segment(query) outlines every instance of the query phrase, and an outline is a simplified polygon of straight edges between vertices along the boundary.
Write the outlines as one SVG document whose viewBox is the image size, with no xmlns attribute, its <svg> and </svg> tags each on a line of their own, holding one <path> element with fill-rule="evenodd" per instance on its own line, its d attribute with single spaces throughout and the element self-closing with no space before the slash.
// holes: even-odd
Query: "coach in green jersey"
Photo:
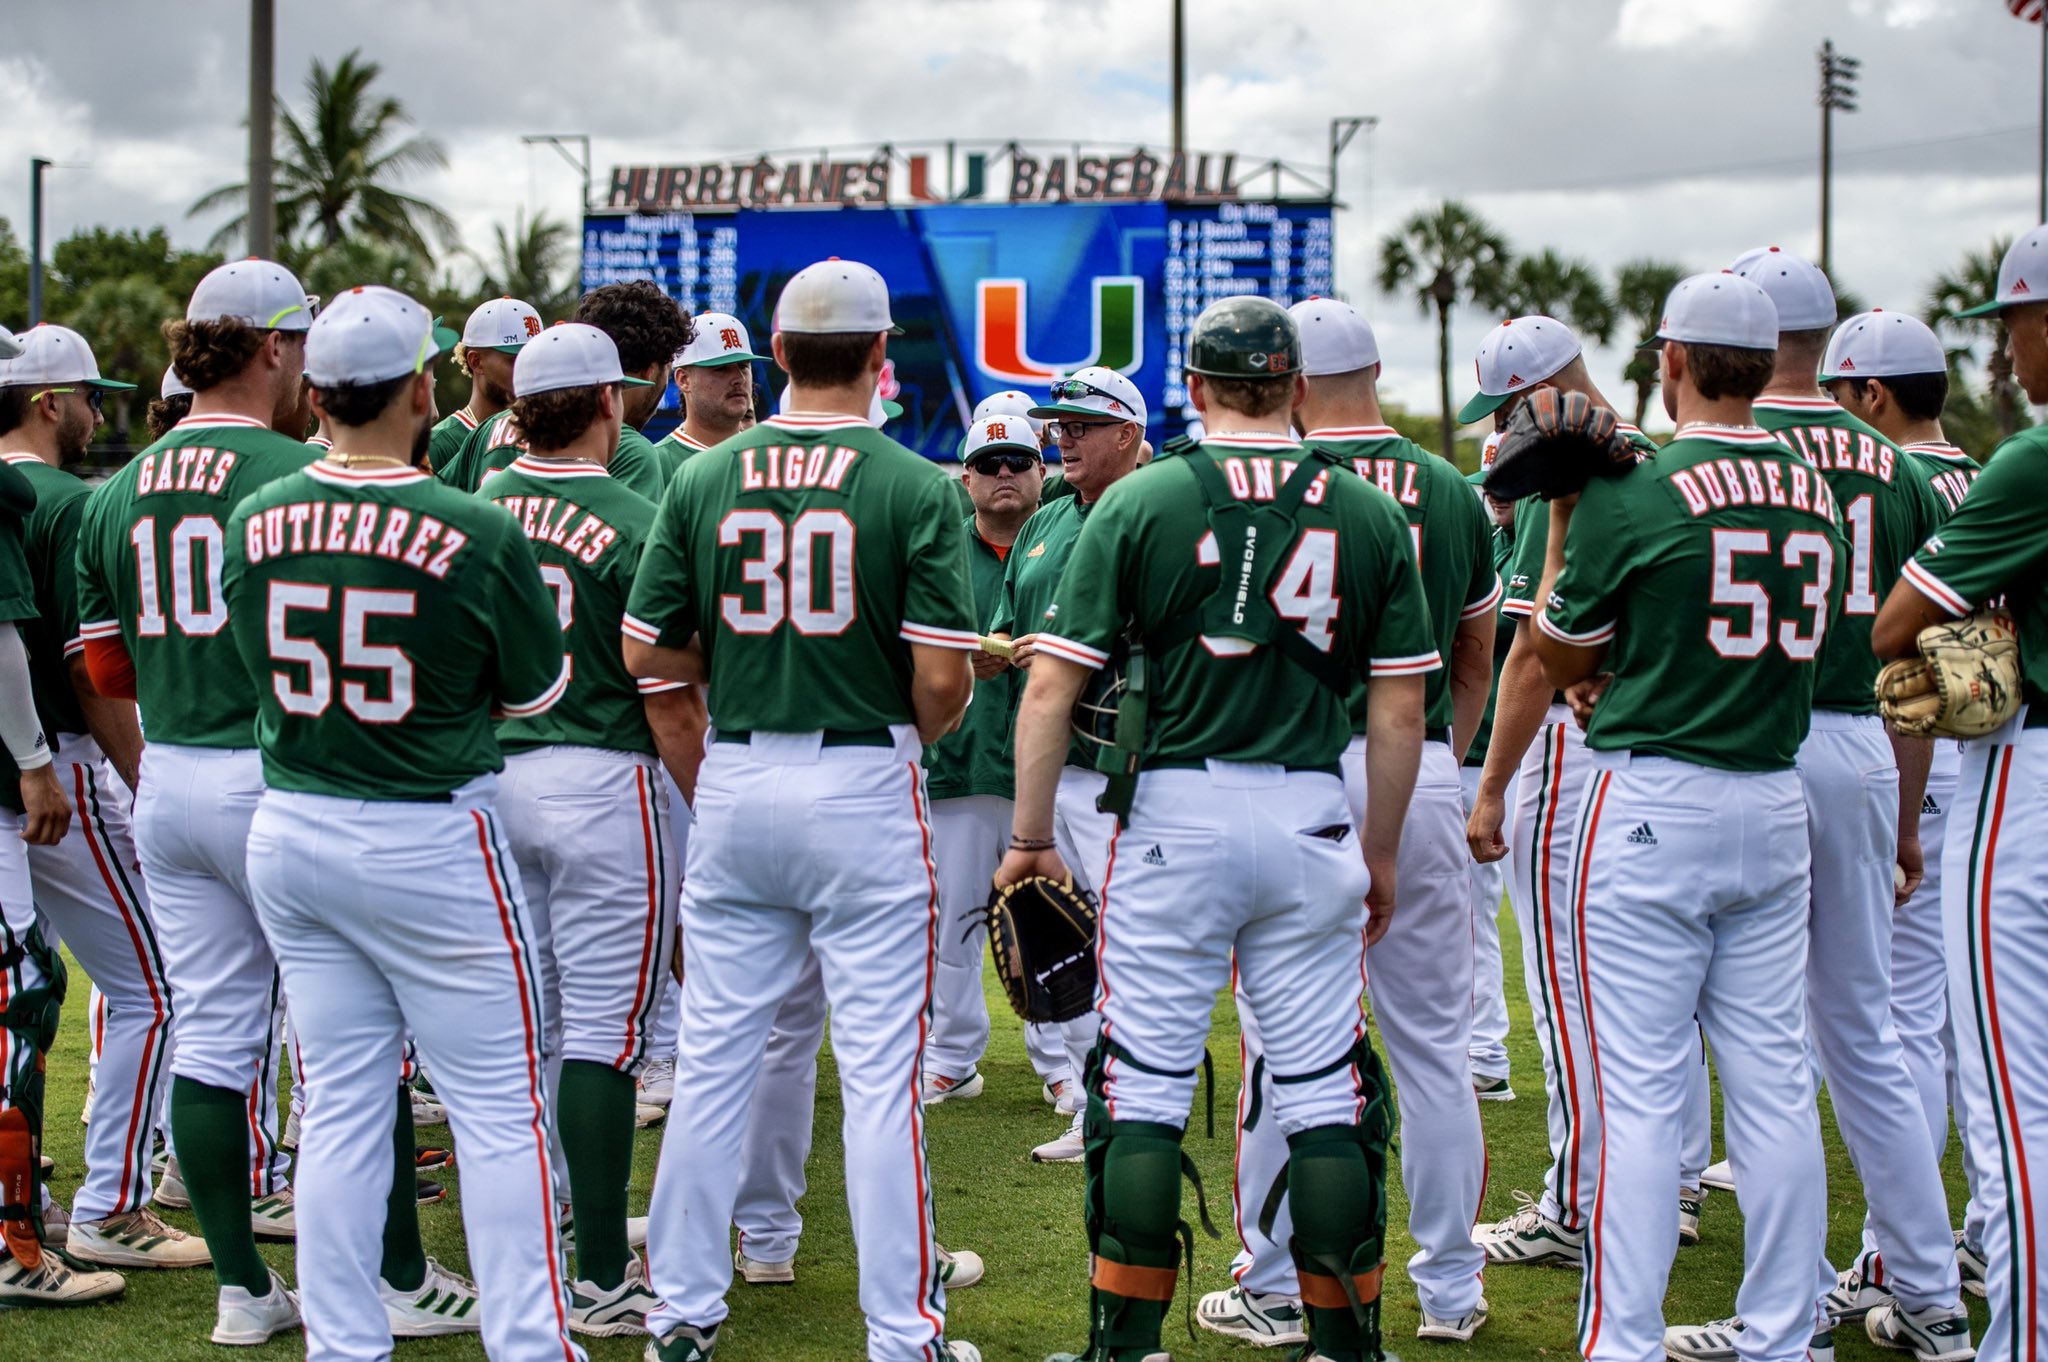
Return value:
<svg viewBox="0 0 2048 1362">
<path fill-rule="evenodd" d="M 740 319 L 725 313 L 707 312 L 690 319 L 690 341 L 672 358 L 672 374 L 684 415 L 679 425 L 654 446 L 662 467 L 664 483 L 694 454 L 723 442 L 753 423 L 754 364 L 764 358 L 751 351 L 748 333 Z"/>
<path fill-rule="evenodd" d="M 1810 464 L 1754 425 L 1750 404 L 1771 376 L 1779 327 L 1773 302 L 1756 283 L 1728 273 L 1692 276 L 1671 293 L 1658 332 L 1663 392 L 1679 436 L 1652 460 L 1552 503 L 1535 645 L 1553 684 L 1568 688 L 1610 670 L 1586 734 L 1594 769 L 1581 799 L 1572 894 L 1585 953 L 1580 974 L 1602 1105 L 1600 1219 L 1587 1242 L 1580 1345 L 1591 1356 L 1649 1356 L 1668 1346 L 1661 1301 L 1678 1235 L 1676 1175 L 1698 1020 L 1719 1061 L 1745 1205 L 1750 1207 L 1741 1325 L 1760 1356 L 1790 1356 L 1809 1344 L 1815 1322 L 1815 1254 L 1825 1223 L 1818 1121 L 1806 1057 L 1806 939 L 1810 866 L 1803 787 L 1794 765 L 1808 730 L 1820 650 L 1840 610 L 1847 557 L 1829 484 Z"/>
<path fill-rule="evenodd" d="M 532 306 L 508 295 L 479 304 L 465 322 L 461 341 L 454 350 L 456 361 L 471 378 L 471 394 L 464 406 L 434 424 L 427 453 L 427 471 L 435 471 L 452 461 L 477 426 L 512 404 L 512 365 L 522 346 L 542 330 L 540 317 Z"/>
<path fill-rule="evenodd" d="M 481 1328 L 492 1354 L 572 1357 L 548 1168 L 547 1079 L 530 916 L 511 871 L 492 803 L 500 757 L 490 712 L 519 717 L 554 704 L 567 681 L 556 612 L 521 529 L 500 507 L 449 489 L 415 467 L 434 420 L 432 362 L 455 341 L 419 304 L 391 289 L 365 285 L 334 298 L 306 338 L 306 373 L 335 446 L 323 459 L 244 498 L 229 525 L 223 586 L 237 656 L 261 701 L 256 730 L 267 785 L 248 834 L 248 884 L 280 966 L 307 1072 L 318 1075 L 300 1143 L 298 1292 L 311 1332 L 337 1351 L 377 1357 L 395 1334 Z M 474 1267 L 491 1300 L 479 1311 L 473 1288 L 413 1250 L 396 1262 L 389 1245 L 401 1207 L 410 1208 L 410 1108 L 396 1079 L 410 1032 L 459 1131 L 472 1179 L 465 1206 Z M 363 1211 L 385 1199 L 384 1252 Z M 418 900 L 426 883 L 434 887 L 430 912 Z"/>
</svg>

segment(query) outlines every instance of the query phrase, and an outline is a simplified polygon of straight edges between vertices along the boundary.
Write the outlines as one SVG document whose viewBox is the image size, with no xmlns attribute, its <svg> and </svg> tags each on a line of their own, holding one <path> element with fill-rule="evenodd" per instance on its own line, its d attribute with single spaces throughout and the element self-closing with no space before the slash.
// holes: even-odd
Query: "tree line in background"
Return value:
<svg viewBox="0 0 2048 1362">
<path fill-rule="evenodd" d="M 300 110 L 279 99 L 275 184 L 280 257 L 314 293 L 327 297 L 355 284 L 382 283 L 402 290 L 459 324 L 478 299 L 505 293 L 532 302 L 545 319 L 563 317 L 574 307 L 578 228 L 542 214 L 495 226 L 488 256 L 461 243 L 454 220 L 439 207 L 402 189 L 407 176 L 446 167 L 446 151 L 436 138 L 414 134 L 401 101 L 374 89 L 381 67 L 352 50 L 332 65 L 313 60 Z M 1668 291 L 1690 271 L 1677 262 L 1646 258 L 1623 262 L 1607 280 L 1590 264 L 1549 249 L 1518 256 L 1501 233 L 1463 203 L 1446 201 L 1417 213 L 1379 244 L 1377 287 L 1387 295 L 1409 295 L 1438 329 L 1440 419 L 1389 409 L 1389 423 L 1420 443 L 1452 453 L 1464 468 L 1476 465 L 1477 441 L 1455 439 L 1451 317 L 1462 306 L 1506 316 L 1540 312 L 1566 321 L 1591 343 L 1638 342 L 1652 335 Z M 239 245 L 246 214 L 238 213 L 219 226 L 205 252 L 176 248 L 164 227 L 136 230 L 84 229 L 56 243 L 46 264 L 45 316 L 80 331 L 91 342 L 107 376 L 138 385 L 138 393 L 110 402 L 107 444 L 131 444 L 167 361 L 160 323 L 179 314 L 200 277 Z M 1931 281 L 1921 314 L 1951 340 L 1952 391 L 1945 425 L 1956 444 L 1981 454 L 2029 421 L 2005 352 L 2005 333 L 1996 318 L 1962 319 L 1959 311 L 1993 294 L 2005 242 L 1997 240 Z M 16 325 L 26 318 L 28 261 L 20 239 L 0 217 L 0 320 Z M 1643 423 L 1658 384 L 1654 354 L 1632 353 L 1621 378 L 1634 388 L 1634 422 Z M 187 213 L 195 217 L 246 203 L 246 184 L 232 184 L 204 193 Z M 440 371 L 444 411 L 467 399 L 466 382 L 447 364 Z M 1843 316 L 1864 308 L 1843 291 Z M 1981 357 L 1983 381 L 1968 382 Z"/>
</svg>

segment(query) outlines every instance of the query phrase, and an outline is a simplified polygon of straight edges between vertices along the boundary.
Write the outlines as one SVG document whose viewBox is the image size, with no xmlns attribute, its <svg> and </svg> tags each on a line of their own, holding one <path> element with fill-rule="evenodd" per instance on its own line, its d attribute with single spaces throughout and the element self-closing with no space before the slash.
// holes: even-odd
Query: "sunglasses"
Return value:
<svg viewBox="0 0 2048 1362">
<path fill-rule="evenodd" d="M 1080 380 L 1070 378 L 1055 382 L 1049 389 L 1050 395 L 1055 401 L 1072 400 L 1092 395 L 1108 399 L 1121 405 L 1123 400 L 1115 394 Z"/>
<path fill-rule="evenodd" d="M 984 476 L 995 476 L 1004 470 L 1020 475 L 1034 467 L 1042 467 L 1042 458 L 1035 455 L 1003 452 L 978 454 L 967 463 L 968 470 Z"/>
<path fill-rule="evenodd" d="M 96 388 L 57 387 L 44 390 L 41 395 L 55 395 L 83 391 L 88 406 L 95 415 L 103 414 L 105 394 L 103 390 Z"/>
<path fill-rule="evenodd" d="M 1121 423 L 1113 421 L 1081 421 L 1057 419 L 1047 422 L 1046 431 L 1055 442 L 1076 442 L 1086 437 L 1090 432 L 1107 428 Z"/>
</svg>

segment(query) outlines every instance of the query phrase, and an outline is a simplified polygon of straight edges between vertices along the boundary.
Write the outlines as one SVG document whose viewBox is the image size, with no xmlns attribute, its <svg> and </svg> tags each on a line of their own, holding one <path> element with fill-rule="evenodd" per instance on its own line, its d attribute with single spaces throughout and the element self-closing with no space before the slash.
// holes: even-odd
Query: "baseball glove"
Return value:
<svg viewBox="0 0 2048 1362">
<path fill-rule="evenodd" d="M 1637 463 L 1634 445 L 1621 434 L 1615 414 L 1580 393 L 1541 388 L 1528 394 L 1510 420 L 1484 482 L 1486 494 L 1499 502 L 1512 502 L 1534 495 L 1550 500 L 1580 491 L 1592 477 L 1618 475 Z"/>
<path fill-rule="evenodd" d="M 1061 881 L 1034 875 L 1006 888 L 997 885 L 985 907 L 985 920 L 998 974 L 1015 1012 L 1027 1022 L 1061 1022 L 1080 1015 L 1093 1006 L 1096 981 L 1095 940 L 1098 913 L 1093 895 L 1076 889 L 1071 880 Z"/>
<path fill-rule="evenodd" d="M 1995 730 L 2014 716 L 2021 699 L 2021 658 L 2012 619 L 2004 613 L 1984 610 L 1963 618 L 1925 628 L 1915 640 L 1920 657 L 1893 661 L 1881 670 L 1874 684 L 1881 714 L 1903 735 L 1927 737 L 1978 738 Z"/>
</svg>

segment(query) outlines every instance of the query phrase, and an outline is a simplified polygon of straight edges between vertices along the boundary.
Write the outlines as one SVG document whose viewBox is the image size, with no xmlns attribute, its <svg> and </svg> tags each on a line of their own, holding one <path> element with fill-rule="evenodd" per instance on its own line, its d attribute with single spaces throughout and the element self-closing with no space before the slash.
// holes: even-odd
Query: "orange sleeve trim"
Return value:
<svg viewBox="0 0 2048 1362">
<path fill-rule="evenodd" d="M 1166 1302 L 1172 1299 L 1178 1275 L 1174 1267 L 1147 1267 L 1131 1265 L 1095 1257 L 1090 1283 L 1098 1290 L 1130 1299 Z"/>
<path fill-rule="evenodd" d="M 103 697 L 119 699 L 137 699 L 137 682 L 135 669 L 122 641 L 118 636 L 102 638 L 85 638 L 84 651 L 88 674 L 94 688 Z"/>
</svg>

